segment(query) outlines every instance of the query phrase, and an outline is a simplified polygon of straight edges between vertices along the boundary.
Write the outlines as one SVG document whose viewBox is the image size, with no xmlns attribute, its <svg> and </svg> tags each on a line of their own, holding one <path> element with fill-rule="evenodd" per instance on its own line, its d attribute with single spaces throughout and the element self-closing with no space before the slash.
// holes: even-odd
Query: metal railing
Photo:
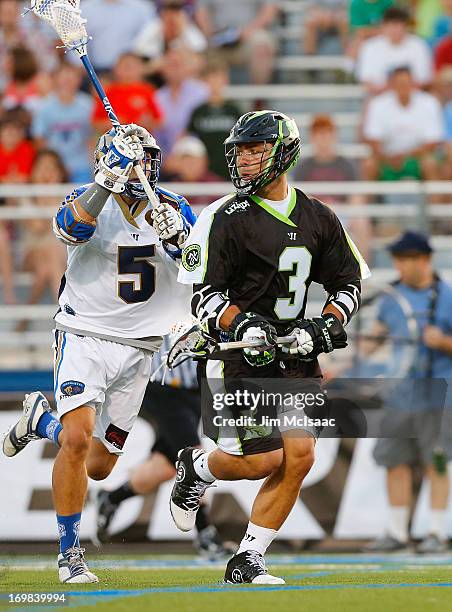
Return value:
<svg viewBox="0 0 452 612">
<path fill-rule="evenodd" d="M 394 183 L 374 182 L 364 182 L 292 183 L 308 194 L 351 196 L 365 196 L 366 204 L 339 204 L 336 209 L 342 218 L 352 219 L 367 218 L 378 223 L 392 222 L 400 228 L 408 226 L 428 230 L 430 222 L 437 220 L 452 221 L 452 182 L 427 182 L 406 181 Z M 10 349 L 11 356 L 22 364 L 40 364 L 37 351 L 49 356 L 51 321 L 57 307 L 52 304 L 0 306 L 0 347 Z M 73 189 L 73 185 L 60 185 L 0 185 L 0 198 L 6 199 L 6 204 L 0 207 L 0 221 L 15 221 L 22 222 L 27 219 L 50 219 L 55 213 L 55 206 L 33 206 L 33 197 L 62 198 Z M 168 183 L 163 185 L 169 189 L 185 195 L 189 199 L 193 196 L 205 196 L 208 204 L 215 195 L 219 197 L 234 191 L 230 182 L 216 183 Z M 434 235 L 432 241 L 436 250 L 450 255 L 448 262 L 452 261 L 452 237 L 447 230 L 441 234 Z M 373 267 L 371 283 L 381 284 L 394 278 L 394 271 L 388 267 Z M 37 328 L 26 332 L 14 332 L 14 323 L 25 319 L 32 321 Z M 30 274 L 18 273 L 15 285 L 23 287 L 31 282 Z M 383 235 L 373 239 L 373 247 L 382 248 L 393 237 Z M 428 204 L 431 195 L 444 194 L 444 204 Z M 441 272 L 445 278 L 452 280 L 452 265 L 443 265 Z M 321 308 L 320 294 L 314 295 L 314 308 Z M 198 206 L 194 208 L 199 212 L 203 208 Z"/>
</svg>

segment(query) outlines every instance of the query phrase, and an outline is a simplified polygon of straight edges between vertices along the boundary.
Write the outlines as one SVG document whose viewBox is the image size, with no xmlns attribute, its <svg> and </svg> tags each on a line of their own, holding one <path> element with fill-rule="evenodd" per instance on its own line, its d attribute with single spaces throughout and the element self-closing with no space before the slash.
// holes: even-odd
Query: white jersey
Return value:
<svg viewBox="0 0 452 612">
<path fill-rule="evenodd" d="M 154 229 L 145 219 L 146 213 L 151 210 L 149 203 L 141 202 L 132 216 L 124 204 L 110 196 L 97 219 L 96 231 L 88 242 L 75 246 L 68 246 L 68 262 L 59 299 L 60 309 L 54 318 L 58 323 L 77 330 L 134 339 L 167 334 L 172 324 L 181 319 L 186 319 L 190 313 L 191 287 L 177 283 L 178 264 L 165 251 Z"/>
</svg>

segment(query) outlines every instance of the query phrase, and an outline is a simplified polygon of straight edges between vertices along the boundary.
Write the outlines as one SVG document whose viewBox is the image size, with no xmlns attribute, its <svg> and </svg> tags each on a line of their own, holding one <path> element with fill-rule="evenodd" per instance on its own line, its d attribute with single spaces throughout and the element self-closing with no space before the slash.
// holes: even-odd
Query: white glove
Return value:
<svg viewBox="0 0 452 612">
<path fill-rule="evenodd" d="M 98 169 L 95 175 L 95 182 L 114 193 L 122 193 L 128 180 L 132 169 L 135 162 L 140 162 L 144 156 L 144 152 L 143 147 L 138 136 L 140 127 L 133 124 L 122 127 L 113 138 L 108 151 L 104 157 L 99 160 Z"/>
<path fill-rule="evenodd" d="M 188 236 L 190 231 L 189 225 L 183 216 L 179 212 L 169 205 L 161 204 L 154 208 L 151 213 L 152 223 L 154 229 L 161 240 L 170 242 L 181 249 Z"/>
<path fill-rule="evenodd" d="M 290 336 L 294 336 L 295 340 L 290 345 L 282 347 L 282 352 L 287 353 L 294 355 L 298 355 L 303 356 L 307 355 L 313 351 L 314 347 L 314 342 L 312 336 L 304 329 L 295 328 L 290 332 Z"/>
</svg>

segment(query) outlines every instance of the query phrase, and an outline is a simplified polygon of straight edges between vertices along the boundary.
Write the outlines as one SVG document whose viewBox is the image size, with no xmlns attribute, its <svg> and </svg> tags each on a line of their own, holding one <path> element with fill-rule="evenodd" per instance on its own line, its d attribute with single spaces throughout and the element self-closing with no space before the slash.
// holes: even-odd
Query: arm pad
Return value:
<svg viewBox="0 0 452 612">
<path fill-rule="evenodd" d="M 53 220 L 53 230 L 57 238 L 68 245 L 77 245 L 85 243 L 91 238 L 95 231 L 96 226 L 96 222 L 88 222 L 81 219 L 78 214 L 76 206 L 76 199 L 86 191 L 86 187 L 74 191 L 71 195 L 67 197 L 64 203 L 62 204 Z"/>
</svg>

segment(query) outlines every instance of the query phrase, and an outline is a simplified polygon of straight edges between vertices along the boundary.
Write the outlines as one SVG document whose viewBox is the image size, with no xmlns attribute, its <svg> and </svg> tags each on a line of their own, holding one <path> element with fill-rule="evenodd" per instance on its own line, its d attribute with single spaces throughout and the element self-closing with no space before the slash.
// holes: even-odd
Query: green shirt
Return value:
<svg viewBox="0 0 452 612">
<path fill-rule="evenodd" d="M 188 131 L 197 136 L 205 145 L 208 153 L 209 161 L 209 170 L 214 173 L 228 180 L 229 180 L 229 174 L 225 158 L 223 143 L 238 118 L 242 113 L 238 106 L 230 102 L 225 102 L 219 106 L 215 106 L 207 102 L 194 110 L 188 127 Z"/>
<path fill-rule="evenodd" d="M 365 0 L 351 0 L 349 11 L 349 20 L 352 28 L 368 27 L 376 25 L 381 22 L 385 11 L 394 4 L 394 0 L 377 0 L 373 1 Z"/>
</svg>

